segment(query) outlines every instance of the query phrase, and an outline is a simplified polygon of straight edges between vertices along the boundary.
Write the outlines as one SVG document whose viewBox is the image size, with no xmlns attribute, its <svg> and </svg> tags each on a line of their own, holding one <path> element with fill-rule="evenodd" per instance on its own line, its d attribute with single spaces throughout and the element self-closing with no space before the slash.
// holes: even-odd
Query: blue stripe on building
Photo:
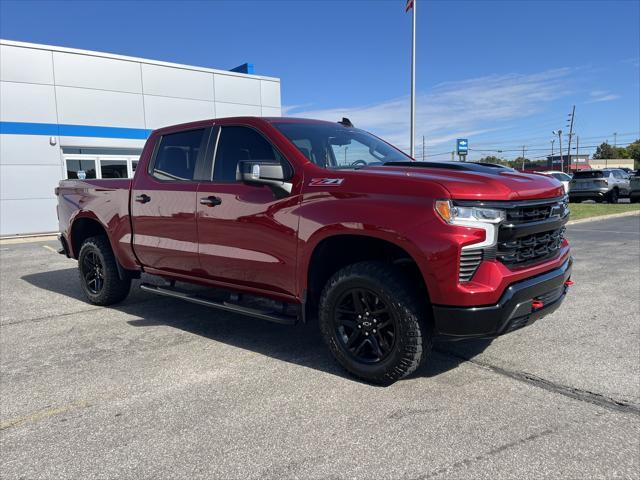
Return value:
<svg viewBox="0 0 640 480">
<path fill-rule="evenodd" d="M 109 138 L 132 139 L 146 140 L 153 130 L 143 129 L 115 127 L 78 125 L 39 123 L 15 122 L 0 122 L 0 123 L 0 134 L 29 135 L 64 136 L 81 137 L 92 137 Z"/>
</svg>

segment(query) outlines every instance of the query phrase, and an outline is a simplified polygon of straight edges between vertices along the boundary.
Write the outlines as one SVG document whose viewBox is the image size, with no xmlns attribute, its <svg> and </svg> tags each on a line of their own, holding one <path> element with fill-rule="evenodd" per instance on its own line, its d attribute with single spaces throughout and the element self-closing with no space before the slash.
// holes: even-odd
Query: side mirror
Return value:
<svg viewBox="0 0 640 480">
<path fill-rule="evenodd" d="M 238 180 L 250 185 L 265 185 L 270 187 L 276 194 L 291 193 L 292 184 L 289 182 L 290 176 L 281 163 L 270 162 L 250 161 L 242 161 L 238 163 L 237 180 Z"/>
</svg>

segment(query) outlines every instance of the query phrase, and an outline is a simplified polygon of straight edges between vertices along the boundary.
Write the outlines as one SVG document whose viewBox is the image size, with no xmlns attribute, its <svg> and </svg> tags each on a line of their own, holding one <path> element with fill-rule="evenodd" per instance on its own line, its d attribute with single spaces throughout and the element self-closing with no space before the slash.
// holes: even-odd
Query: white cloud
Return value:
<svg viewBox="0 0 640 480">
<path fill-rule="evenodd" d="M 519 74 L 493 75 L 472 79 L 442 83 L 425 92 L 419 92 L 416 97 L 416 135 L 418 140 L 425 134 L 430 147 L 445 143 L 450 144 L 453 139 L 508 128 L 507 121 L 530 116 L 540 112 L 551 102 L 571 93 L 567 87 L 571 71 L 565 68 L 527 75 Z M 409 96 L 403 96 L 376 104 L 311 110 L 302 108 L 284 107 L 288 115 L 336 121 L 347 116 L 356 126 L 372 131 L 402 148 L 409 147 Z"/>
<path fill-rule="evenodd" d="M 610 92 L 601 90 L 596 90 L 589 93 L 591 98 L 591 99 L 584 103 L 592 103 L 612 101 L 621 97 L 615 94 L 611 94 Z"/>
</svg>

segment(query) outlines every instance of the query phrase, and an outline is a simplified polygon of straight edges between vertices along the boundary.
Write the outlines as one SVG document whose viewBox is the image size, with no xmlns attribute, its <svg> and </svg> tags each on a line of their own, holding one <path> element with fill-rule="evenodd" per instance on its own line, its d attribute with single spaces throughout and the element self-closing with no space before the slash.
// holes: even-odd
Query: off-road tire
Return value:
<svg viewBox="0 0 640 480">
<path fill-rule="evenodd" d="M 414 372 L 430 352 L 432 344 L 432 334 L 428 327 L 426 305 L 419 301 L 418 291 L 408 280 L 401 270 L 389 264 L 375 261 L 367 261 L 350 265 L 336 272 L 329 280 L 323 290 L 319 303 L 319 322 L 321 334 L 337 362 L 349 373 L 361 379 L 374 384 L 388 385 Z M 348 290 L 363 288 L 375 293 L 384 302 L 395 317 L 396 333 L 395 340 L 388 356 L 377 363 L 363 363 L 356 360 L 345 350 L 344 345 L 338 338 L 334 316 L 338 301 Z"/>
<path fill-rule="evenodd" d="M 80 282 L 83 291 L 88 301 L 93 304 L 104 306 L 115 304 L 125 299 L 129 292 L 131 284 L 131 278 L 121 279 L 119 276 L 115 256 L 107 239 L 103 236 L 95 236 L 86 239 L 81 246 L 78 258 L 78 266 Z M 85 258 L 93 253 L 100 260 L 103 279 L 102 288 L 97 292 L 93 292 L 87 283 L 85 275 L 83 271 Z"/>
</svg>

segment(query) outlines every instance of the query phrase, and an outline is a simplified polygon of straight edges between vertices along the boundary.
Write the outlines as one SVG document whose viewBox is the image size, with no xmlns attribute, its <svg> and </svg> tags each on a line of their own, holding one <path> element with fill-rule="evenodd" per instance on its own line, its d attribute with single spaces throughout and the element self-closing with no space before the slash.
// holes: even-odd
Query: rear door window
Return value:
<svg viewBox="0 0 640 480">
<path fill-rule="evenodd" d="M 160 140 L 152 170 L 150 174 L 161 180 L 186 181 L 194 180 L 195 169 L 199 154 L 203 148 L 203 142 L 205 129 L 192 130 L 163 135 Z"/>
</svg>

